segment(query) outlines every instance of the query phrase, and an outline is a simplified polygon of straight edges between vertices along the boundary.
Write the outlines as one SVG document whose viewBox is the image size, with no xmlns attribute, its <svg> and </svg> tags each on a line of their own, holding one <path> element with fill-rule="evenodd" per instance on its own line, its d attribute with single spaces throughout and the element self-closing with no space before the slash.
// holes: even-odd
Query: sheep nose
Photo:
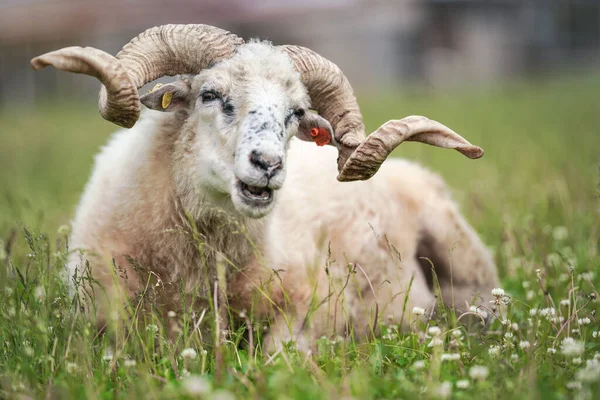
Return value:
<svg viewBox="0 0 600 400">
<path fill-rule="evenodd" d="M 261 153 L 255 150 L 253 150 L 250 155 L 250 162 L 257 168 L 262 170 L 266 172 L 269 178 L 273 176 L 283 165 L 281 156 L 268 155 Z"/>
</svg>

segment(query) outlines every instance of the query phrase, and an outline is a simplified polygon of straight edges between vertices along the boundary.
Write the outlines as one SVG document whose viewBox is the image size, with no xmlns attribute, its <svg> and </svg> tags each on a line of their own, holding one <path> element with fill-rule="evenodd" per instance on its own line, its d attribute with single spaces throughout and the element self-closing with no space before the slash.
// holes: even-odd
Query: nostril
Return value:
<svg viewBox="0 0 600 400">
<path fill-rule="evenodd" d="M 273 176 L 274 172 L 282 168 L 282 158 L 278 156 L 271 156 L 260 153 L 255 150 L 253 150 L 250 155 L 250 161 L 254 166 L 267 172 L 268 176 Z"/>
</svg>

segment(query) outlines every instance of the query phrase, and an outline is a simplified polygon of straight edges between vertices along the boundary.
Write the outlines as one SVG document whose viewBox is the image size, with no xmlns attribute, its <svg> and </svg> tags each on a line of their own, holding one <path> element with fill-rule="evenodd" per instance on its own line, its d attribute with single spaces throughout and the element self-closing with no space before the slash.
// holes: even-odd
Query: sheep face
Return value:
<svg viewBox="0 0 600 400">
<path fill-rule="evenodd" d="M 195 76 L 158 88 L 141 99 L 143 103 L 151 108 L 169 111 L 186 110 L 187 121 L 175 151 L 175 173 L 179 194 L 188 209 L 197 209 L 199 200 L 207 197 L 222 207 L 231 205 L 244 216 L 258 218 L 267 214 L 275 203 L 278 189 L 283 185 L 286 173 L 286 151 L 290 138 L 299 133 L 299 128 L 310 104 L 310 99 L 298 73 L 287 55 L 270 44 L 262 42 L 251 42 L 240 47 L 233 57 L 218 63 Z M 303 138 L 307 136 L 305 132 L 297 136 Z M 196 194 L 189 188 L 197 188 Z M 310 120 L 316 118 L 311 113 Z"/>
</svg>

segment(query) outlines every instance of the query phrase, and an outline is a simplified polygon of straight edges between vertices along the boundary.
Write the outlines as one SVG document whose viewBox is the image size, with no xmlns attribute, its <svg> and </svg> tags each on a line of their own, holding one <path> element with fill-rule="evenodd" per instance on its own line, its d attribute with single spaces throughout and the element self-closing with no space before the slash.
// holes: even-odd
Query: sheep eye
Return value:
<svg viewBox="0 0 600 400">
<path fill-rule="evenodd" d="M 215 100 L 220 97 L 216 92 L 212 91 L 206 91 L 202 93 L 201 94 L 201 98 L 203 103 L 206 103 Z"/>
<path fill-rule="evenodd" d="M 300 119 L 301 118 L 305 115 L 305 110 L 300 108 L 300 109 L 295 110 L 294 113 L 295 116 Z"/>
</svg>

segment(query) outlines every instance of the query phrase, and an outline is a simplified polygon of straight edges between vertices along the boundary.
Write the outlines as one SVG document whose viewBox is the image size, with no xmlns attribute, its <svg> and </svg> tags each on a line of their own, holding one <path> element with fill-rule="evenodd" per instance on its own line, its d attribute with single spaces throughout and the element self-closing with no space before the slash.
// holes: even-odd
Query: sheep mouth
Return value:
<svg viewBox="0 0 600 400">
<path fill-rule="evenodd" d="M 273 197 L 273 190 L 267 187 L 262 187 L 252 186 L 245 183 L 241 181 L 238 181 L 238 187 L 245 201 L 251 205 L 259 206 L 268 204 L 272 201 Z"/>
</svg>

